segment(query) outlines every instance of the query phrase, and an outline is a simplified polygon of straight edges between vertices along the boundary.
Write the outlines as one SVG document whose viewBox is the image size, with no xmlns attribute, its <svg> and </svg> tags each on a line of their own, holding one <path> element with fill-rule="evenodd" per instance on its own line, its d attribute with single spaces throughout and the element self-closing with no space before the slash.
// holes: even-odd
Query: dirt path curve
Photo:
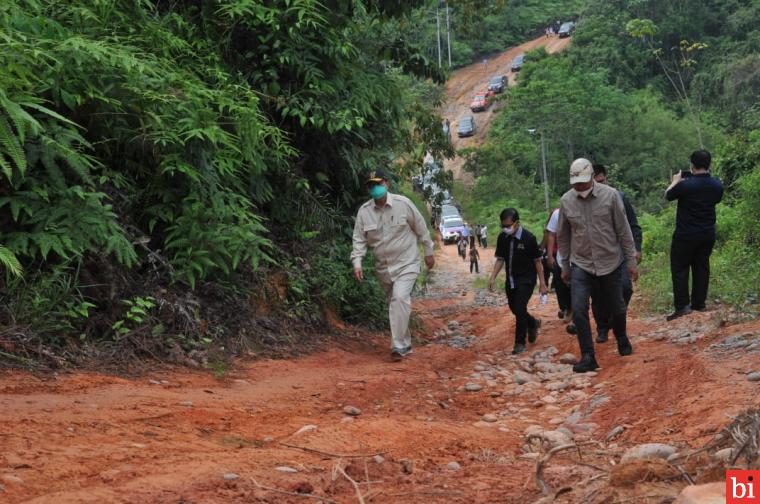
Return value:
<svg viewBox="0 0 760 504">
<path fill-rule="evenodd" d="M 441 115 L 451 121 L 452 129 L 452 143 L 456 149 L 480 146 L 485 139 L 495 113 L 504 105 L 498 103 L 485 112 L 471 113 L 469 106 L 476 92 L 486 89 L 490 78 L 496 75 L 507 75 L 510 87 L 516 84 L 520 74 L 511 71 L 511 62 L 518 55 L 543 46 L 550 53 L 559 52 L 570 45 L 571 38 L 543 37 L 543 36 L 510 49 L 487 61 L 487 66 L 480 62 L 459 69 L 453 72 L 446 85 L 446 90 L 448 98 L 446 105 L 441 109 Z M 473 115 L 476 123 L 476 133 L 473 137 L 458 138 L 455 134 L 459 119 L 466 115 Z M 461 179 L 471 183 L 471 175 L 462 172 L 463 158 L 457 157 L 445 162 L 445 167 L 453 172 L 456 179 Z"/>
<path fill-rule="evenodd" d="M 459 503 L 532 503 L 542 495 L 532 481 L 537 453 L 525 444 L 525 429 L 552 431 L 585 447 L 584 466 L 574 454 L 554 457 L 544 476 L 553 489 L 565 488 L 557 502 L 615 502 L 648 502 L 638 497 L 656 492 L 672 497 L 684 483 L 677 481 L 609 490 L 606 475 L 624 448 L 643 442 L 668 442 L 680 448 L 701 446 L 737 412 L 757 402 L 757 386 L 744 376 L 758 363 L 760 324 L 724 325 L 716 312 L 699 313 L 667 325 L 660 319 L 631 319 L 630 328 L 635 355 L 620 359 L 612 342 L 598 348 L 599 373 L 577 376 L 558 357 L 577 348 L 574 339 L 566 335 L 553 298 L 545 307 L 531 302 L 531 310 L 544 321 L 539 341 L 520 357 L 510 355 L 514 320 L 507 312 L 502 291 L 490 293 L 480 287 L 452 246 L 442 247 L 427 291 L 413 300 L 419 323 L 414 355 L 400 363 L 389 361 L 389 336 L 344 329 L 331 349 L 297 360 L 241 362 L 220 380 L 207 373 L 178 368 L 135 379 L 80 373 L 42 377 L 17 372 L 0 374 L 0 503 L 302 503 L 306 502 Z M 492 249 L 483 250 L 483 277 L 492 267 Z M 607 432 L 617 425 L 626 428 L 612 443 L 606 440 Z"/>
<path fill-rule="evenodd" d="M 672 442 L 680 447 L 701 445 L 733 414 L 756 401 L 756 388 L 743 377 L 758 354 L 707 352 L 708 345 L 730 334 L 757 334 L 758 324 L 721 329 L 708 312 L 663 329 L 659 320 L 634 320 L 631 325 L 636 354 L 621 360 L 610 345 L 598 351 L 602 368 L 596 376 L 574 376 L 556 357 L 576 347 L 555 316 L 556 305 L 530 305 L 544 323 L 538 343 L 519 359 L 509 354 L 513 321 L 504 308 L 503 295 L 473 288 L 473 278 L 451 245 L 438 252 L 438 265 L 426 294 L 414 300 L 423 328 L 413 356 L 397 364 L 388 359 L 388 336 L 359 333 L 345 334 L 340 347 L 297 360 L 244 363 L 218 381 L 208 374 L 180 369 L 134 380 L 80 373 L 44 378 L 13 372 L 0 377 L 0 502 L 177 503 L 308 502 L 303 498 L 261 489 L 257 485 L 289 492 L 312 493 L 340 503 L 359 502 L 353 485 L 336 468 L 339 464 L 373 502 L 532 502 L 540 496 L 529 476 L 534 473 L 534 454 L 523 454 L 524 432 L 531 424 L 552 430 L 561 424 L 578 443 L 591 440 L 601 443 L 613 425 L 628 426 L 616 442 L 625 447 L 643 441 Z M 557 461 L 547 472 L 548 481 L 556 488 L 599 474 L 590 467 Z M 529 382 L 521 386 L 514 382 L 517 370 L 527 371 Z M 589 454 L 584 460 L 609 468 L 609 456 L 597 461 Z M 343 413 L 346 405 L 361 409 L 358 417 Z M 567 493 L 564 502 L 581 502 L 579 494 Z M 490 249 L 484 251 L 486 271 L 491 269 Z M 285 445 L 300 446 L 335 455 L 309 452 Z M 685 333 L 696 342 L 678 344 Z"/>
</svg>

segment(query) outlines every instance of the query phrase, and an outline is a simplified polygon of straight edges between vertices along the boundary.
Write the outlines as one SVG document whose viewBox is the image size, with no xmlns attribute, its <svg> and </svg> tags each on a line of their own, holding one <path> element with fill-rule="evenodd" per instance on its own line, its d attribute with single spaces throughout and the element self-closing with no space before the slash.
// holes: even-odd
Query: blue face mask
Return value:
<svg viewBox="0 0 760 504">
<path fill-rule="evenodd" d="M 369 194 L 374 200 L 378 200 L 383 198 L 387 193 L 387 188 L 382 184 L 372 186 L 369 190 Z"/>
</svg>

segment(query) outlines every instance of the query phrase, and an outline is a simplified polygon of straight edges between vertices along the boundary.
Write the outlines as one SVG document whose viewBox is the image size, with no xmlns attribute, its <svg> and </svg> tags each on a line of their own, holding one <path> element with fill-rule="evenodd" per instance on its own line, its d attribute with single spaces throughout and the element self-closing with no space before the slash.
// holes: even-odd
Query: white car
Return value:
<svg viewBox="0 0 760 504">
<path fill-rule="evenodd" d="M 446 243 L 450 243 L 455 241 L 458 237 L 458 236 L 464 232 L 464 223 L 461 217 L 457 217 L 443 218 L 439 228 L 443 242 Z"/>
</svg>

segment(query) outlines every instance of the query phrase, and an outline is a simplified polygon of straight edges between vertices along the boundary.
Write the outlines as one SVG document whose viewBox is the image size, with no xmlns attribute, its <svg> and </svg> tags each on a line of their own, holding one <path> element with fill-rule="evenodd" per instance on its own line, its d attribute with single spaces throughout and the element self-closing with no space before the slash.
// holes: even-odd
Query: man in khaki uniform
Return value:
<svg viewBox="0 0 760 504">
<path fill-rule="evenodd" d="M 394 359 L 403 358 L 412 352 L 409 325 L 411 310 L 411 293 L 421 269 L 417 245 L 419 239 L 424 247 L 426 265 L 430 269 L 434 267 L 433 243 L 423 217 L 412 202 L 406 197 L 388 192 L 389 185 L 387 176 L 381 169 L 370 173 L 367 183 L 367 188 L 372 199 L 361 206 L 357 215 L 353 235 L 353 249 L 351 256 L 356 280 L 361 282 L 363 278 L 362 261 L 369 246 L 373 251 L 377 276 L 386 293 L 389 306 L 389 317 L 392 337 L 391 354 Z"/>
</svg>

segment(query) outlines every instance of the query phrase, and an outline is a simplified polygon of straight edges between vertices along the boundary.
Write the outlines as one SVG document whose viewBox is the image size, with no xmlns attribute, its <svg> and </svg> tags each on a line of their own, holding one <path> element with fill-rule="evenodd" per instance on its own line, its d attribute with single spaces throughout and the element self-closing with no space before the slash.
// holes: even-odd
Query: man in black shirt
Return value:
<svg viewBox="0 0 760 504">
<path fill-rule="evenodd" d="M 496 262 L 489 280 L 489 290 L 493 290 L 493 285 L 496 277 L 506 262 L 507 266 L 506 292 L 510 309 L 516 318 L 515 333 L 515 344 L 512 353 L 518 354 L 526 351 L 526 331 L 529 343 L 535 343 L 541 322 L 530 315 L 527 306 L 534 290 L 537 277 L 540 283 L 540 293 L 544 296 L 547 292 L 541 261 L 541 254 L 535 236 L 520 225 L 518 211 L 512 207 L 501 211 L 500 219 L 502 224 L 502 231 L 498 236 L 495 254 Z"/>
<path fill-rule="evenodd" d="M 671 270 L 675 311 L 665 318 L 669 321 L 688 314 L 693 310 L 704 311 L 709 281 L 709 260 L 716 238 L 716 217 L 715 206 L 721 201 L 723 194 L 723 186 L 719 180 L 711 176 L 709 172 L 711 157 L 709 151 L 699 150 L 691 154 L 691 171 L 686 173 L 679 171 L 673 176 L 671 185 L 667 189 L 665 195 L 668 201 L 678 200 L 676 224 L 671 246 Z M 692 276 L 691 299 L 688 290 L 690 269 Z"/>
</svg>

